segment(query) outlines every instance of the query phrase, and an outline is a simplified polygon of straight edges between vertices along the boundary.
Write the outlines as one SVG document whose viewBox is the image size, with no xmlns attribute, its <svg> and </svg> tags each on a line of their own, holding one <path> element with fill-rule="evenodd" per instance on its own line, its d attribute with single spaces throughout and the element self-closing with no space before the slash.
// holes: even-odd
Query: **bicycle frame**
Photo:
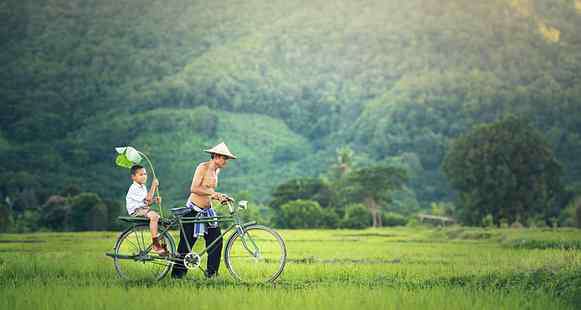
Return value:
<svg viewBox="0 0 581 310">
<path fill-rule="evenodd" d="M 162 265 L 162 269 L 152 271 L 156 280 L 163 278 L 169 271 L 171 267 L 176 265 L 190 269 L 199 269 L 206 272 L 201 263 L 202 257 L 209 254 L 214 247 L 228 236 L 225 241 L 224 254 L 224 261 L 231 275 L 238 280 L 251 280 L 246 274 L 241 277 L 235 266 L 240 263 L 232 264 L 231 257 L 243 257 L 250 258 L 250 263 L 268 263 L 269 258 L 264 257 L 259 245 L 261 233 L 266 232 L 276 243 L 280 248 L 279 262 L 268 276 L 264 275 L 260 281 L 273 281 L 277 279 L 284 269 L 286 257 L 286 247 L 280 235 L 270 228 L 258 224 L 254 221 L 243 222 L 238 211 L 246 208 L 246 201 L 241 201 L 236 208 L 232 206 L 233 199 L 227 202 L 230 213 L 222 216 L 205 216 L 183 217 L 184 213 L 190 212 L 185 208 L 172 209 L 173 217 L 161 219 L 158 226 L 159 238 L 164 239 L 170 250 L 169 255 L 158 255 L 152 251 L 153 243 L 146 242 L 147 236 L 147 228 L 149 220 L 144 217 L 123 216 L 118 218 L 129 223 L 128 227 L 120 234 L 114 247 L 114 251 L 105 255 L 114 258 L 115 269 L 120 277 L 130 280 L 136 278 L 127 273 L 128 268 L 121 264 L 119 260 L 127 260 L 135 262 L 148 263 L 144 268 L 151 269 L 153 265 Z M 192 237 L 185 234 L 184 225 L 205 224 L 215 222 L 222 224 L 230 223 L 224 230 L 200 252 L 196 253 L 190 243 Z M 187 249 L 183 249 L 184 253 L 176 253 L 175 240 L 168 231 L 179 229 L 181 242 L 186 242 Z M 130 251 L 120 250 L 124 244 L 128 244 Z M 136 236 L 135 244 L 130 239 L 133 234 Z M 271 254 L 270 250 L 266 250 L 267 255 Z M 254 234 L 255 229 L 258 233 Z"/>
<path fill-rule="evenodd" d="M 210 217 L 185 217 L 177 216 L 164 224 L 160 225 L 158 234 L 162 235 L 175 227 L 178 227 L 180 232 L 180 238 L 184 236 L 188 251 L 188 254 L 194 253 L 189 241 L 188 237 L 185 233 L 183 225 L 185 224 L 210 223 L 232 223 L 224 231 L 220 233 L 216 239 L 203 249 L 200 253 L 196 253 L 200 258 L 204 255 L 208 253 L 209 249 L 213 247 L 220 239 L 224 239 L 225 235 L 234 230 L 241 236 L 242 243 L 246 250 L 254 256 L 259 255 L 258 248 L 252 238 L 246 238 L 244 227 L 255 224 L 257 223 L 254 221 L 243 223 L 231 203 L 232 202 L 228 202 L 230 213 L 230 215 Z M 256 249 L 254 252 L 249 248 L 247 239 L 249 239 L 251 244 Z M 146 254 L 151 250 L 152 246 L 151 244 L 143 250 Z M 176 260 L 180 262 L 180 259 L 170 257 L 169 260 L 175 263 Z M 201 269 L 204 269 L 200 266 Z"/>
</svg>

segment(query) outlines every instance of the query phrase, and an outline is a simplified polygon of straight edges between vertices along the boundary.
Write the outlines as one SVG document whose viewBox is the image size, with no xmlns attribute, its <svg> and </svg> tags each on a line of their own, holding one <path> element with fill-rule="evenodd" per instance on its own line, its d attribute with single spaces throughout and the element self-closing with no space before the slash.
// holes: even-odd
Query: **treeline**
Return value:
<svg viewBox="0 0 581 310">
<path fill-rule="evenodd" d="M 445 156 L 443 171 L 458 194 L 453 203 L 444 201 L 432 203 L 430 215 L 456 218 L 459 223 L 473 226 L 554 227 L 568 226 L 581 228 L 581 188 L 564 186 L 561 181 L 563 170 L 546 137 L 526 120 L 515 116 L 508 116 L 490 124 L 478 126 L 454 140 Z M 415 217 L 420 210 L 396 204 L 393 198 L 405 191 L 408 179 L 409 166 L 395 166 L 386 164 L 362 168 L 353 167 L 353 152 L 349 149 L 339 149 L 336 164 L 332 166 L 326 177 L 314 179 L 298 179 L 279 185 L 273 193 L 270 207 L 275 211 L 271 222 L 278 227 L 295 228 L 325 227 L 330 228 L 359 228 L 418 224 Z"/>
<path fill-rule="evenodd" d="M 457 223 L 474 226 L 521 227 L 581 227 L 581 189 L 564 186 L 561 181 L 563 170 L 546 137 L 526 120 L 515 116 L 507 116 L 493 123 L 478 126 L 454 140 L 445 156 L 443 172 L 458 193 L 453 202 L 445 201 L 433 202 L 429 211 L 410 203 L 409 175 L 413 170 L 405 161 L 393 162 L 377 161 L 372 164 L 359 162 L 352 149 L 344 147 L 337 150 L 335 161 L 318 177 L 292 179 L 276 186 L 267 205 L 254 203 L 243 216 L 261 223 L 283 228 L 342 228 L 357 229 L 370 227 L 418 225 L 416 216 L 421 213 L 456 219 Z M 6 199 L 6 204 L 0 204 L 0 231 L 23 232 L 43 230 L 64 231 L 118 229 L 117 215 L 127 215 L 124 206 L 115 201 L 104 201 L 95 193 L 81 193 L 78 187 L 70 186 L 57 195 L 51 195 L 40 205 L 34 201 L 35 194 L 16 184 L 6 184 L 19 192 L 14 200 Z M 251 192 L 239 193 L 238 200 L 251 199 Z M 26 175 L 20 175 L 19 179 L 26 180 Z"/>
<path fill-rule="evenodd" d="M 104 201 L 98 194 L 87 192 L 80 192 L 76 187 L 69 187 L 61 194 L 49 196 L 45 203 L 30 205 L 30 193 L 23 192 L 13 200 L 9 199 L 0 204 L 0 232 L 10 232 L 17 233 L 43 231 L 83 231 L 116 230 L 122 227 L 117 220 L 117 216 L 126 214 L 125 207 L 116 201 Z"/>
<path fill-rule="evenodd" d="M 472 2 L 461 0 L 429 1 L 335 1 L 330 9 L 328 1 L 240 1 L 225 0 L 201 3 L 182 0 L 113 1 L 23 1 L 9 0 L 0 5 L 0 140 L 0 201 L 13 200 L 26 192 L 28 204 L 39 207 L 69 184 L 77 184 L 83 192 L 94 192 L 107 201 L 121 201 L 128 176 L 114 167 L 112 147 L 131 143 L 151 155 L 159 171 L 164 197 L 170 204 L 182 204 L 195 164 L 206 157 L 199 151 L 224 139 L 241 159 L 225 170 L 221 190 L 232 194 L 251 192 L 251 199 L 267 205 L 276 186 L 292 179 L 315 178 L 326 173 L 341 145 L 352 149 L 358 162 L 378 162 L 407 168 L 408 181 L 402 189 L 393 192 L 392 203 L 401 215 L 455 202 L 457 193 L 442 169 L 451 141 L 482 124 L 489 124 L 509 114 L 521 116 L 543 133 L 562 168 L 561 181 L 564 188 L 578 188 L 581 181 L 581 113 L 581 55 L 581 19 L 573 1 L 531 0 L 499 0 Z"/>
</svg>

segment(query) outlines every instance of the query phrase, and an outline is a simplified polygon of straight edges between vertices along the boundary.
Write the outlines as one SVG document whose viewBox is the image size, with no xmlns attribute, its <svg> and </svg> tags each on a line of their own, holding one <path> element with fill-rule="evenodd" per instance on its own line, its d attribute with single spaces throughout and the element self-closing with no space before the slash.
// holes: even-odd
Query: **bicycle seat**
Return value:
<svg viewBox="0 0 581 310">
<path fill-rule="evenodd" d="M 176 216 L 182 216 L 186 214 L 191 212 L 192 210 L 191 208 L 185 207 L 180 207 L 178 208 L 174 208 L 170 209 L 170 212 Z"/>
<path fill-rule="evenodd" d="M 128 216 L 120 216 L 119 215 L 118 220 L 126 222 L 149 222 L 149 220 L 148 218 L 139 216 L 140 217 Z"/>
</svg>

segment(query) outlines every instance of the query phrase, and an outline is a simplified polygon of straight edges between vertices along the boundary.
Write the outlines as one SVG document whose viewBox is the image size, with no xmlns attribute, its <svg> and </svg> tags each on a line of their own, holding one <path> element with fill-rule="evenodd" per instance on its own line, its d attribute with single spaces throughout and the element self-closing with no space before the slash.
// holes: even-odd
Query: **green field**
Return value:
<svg viewBox="0 0 581 310">
<path fill-rule="evenodd" d="M 252 285 L 233 282 L 223 264 L 218 279 L 205 280 L 200 272 L 191 272 L 186 280 L 165 279 L 159 282 L 126 283 L 117 278 L 110 258 L 103 255 L 112 248 L 117 232 L 59 233 L 43 233 L 19 235 L 0 235 L 0 309 L 107 309 L 172 308 L 221 309 L 225 308 L 248 309 L 320 309 L 325 308 L 352 309 L 574 309 L 581 304 L 581 234 L 579 230 L 523 229 L 519 230 L 499 229 L 491 230 L 455 227 L 446 229 L 414 228 L 393 228 L 358 230 L 280 230 L 288 246 L 289 261 L 281 279 L 274 285 Z"/>
</svg>

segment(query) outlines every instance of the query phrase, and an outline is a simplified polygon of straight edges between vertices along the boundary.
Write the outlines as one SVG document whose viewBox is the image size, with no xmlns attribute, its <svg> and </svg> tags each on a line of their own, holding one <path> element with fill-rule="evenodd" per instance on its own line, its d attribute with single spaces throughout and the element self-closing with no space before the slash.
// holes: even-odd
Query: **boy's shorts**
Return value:
<svg viewBox="0 0 581 310">
<path fill-rule="evenodd" d="M 141 208 L 134 209 L 136 210 L 130 215 L 133 216 L 143 216 L 145 217 L 152 209 L 148 207 L 141 207 Z"/>
</svg>

